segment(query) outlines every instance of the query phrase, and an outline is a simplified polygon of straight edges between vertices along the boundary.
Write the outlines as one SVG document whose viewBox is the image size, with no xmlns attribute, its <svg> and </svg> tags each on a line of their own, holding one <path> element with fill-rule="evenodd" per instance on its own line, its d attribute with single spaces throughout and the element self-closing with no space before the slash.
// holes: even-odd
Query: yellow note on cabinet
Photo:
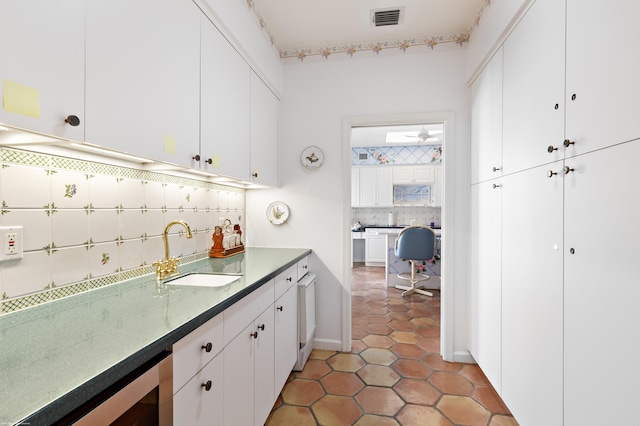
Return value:
<svg viewBox="0 0 640 426">
<path fill-rule="evenodd" d="M 177 151 L 177 141 L 175 137 L 167 135 L 164 135 L 164 144 L 163 149 L 165 153 L 175 155 Z"/>
<path fill-rule="evenodd" d="M 220 168 L 220 162 L 221 162 L 219 154 L 213 154 L 211 158 L 212 160 L 211 166 L 214 168 Z"/>
<path fill-rule="evenodd" d="M 3 110 L 35 118 L 40 118 L 40 101 L 38 89 L 20 84 L 9 80 L 3 80 Z"/>
</svg>

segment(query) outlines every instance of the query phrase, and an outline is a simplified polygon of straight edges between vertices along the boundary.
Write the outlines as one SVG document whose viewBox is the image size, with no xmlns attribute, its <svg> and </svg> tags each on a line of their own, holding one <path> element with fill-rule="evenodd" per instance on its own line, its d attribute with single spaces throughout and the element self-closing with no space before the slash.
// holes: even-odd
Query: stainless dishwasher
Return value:
<svg viewBox="0 0 640 426">
<path fill-rule="evenodd" d="M 298 357 L 294 369 L 297 372 L 302 370 L 313 348 L 313 342 L 315 337 L 316 321 L 316 274 L 309 273 L 302 278 L 298 283 L 298 338 L 299 348 Z"/>
</svg>

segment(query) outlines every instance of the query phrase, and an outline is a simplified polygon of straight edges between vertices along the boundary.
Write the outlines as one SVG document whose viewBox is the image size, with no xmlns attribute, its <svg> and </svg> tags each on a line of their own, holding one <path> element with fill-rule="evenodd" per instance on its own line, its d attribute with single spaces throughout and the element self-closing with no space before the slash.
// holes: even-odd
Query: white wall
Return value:
<svg viewBox="0 0 640 426">
<path fill-rule="evenodd" d="M 307 58 L 304 63 L 287 61 L 284 67 L 284 92 L 282 106 L 279 161 L 281 188 L 247 191 L 247 230 L 249 246 L 307 247 L 313 249 L 312 268 L 318 275 L 318 323 L 317 338 L 322 343 L 340 345 L 342 336 L 341 311 L 341 298 L 347 295 L 349 283 L 342 281 L 348 253 L 343 242 L 349 236 L 350 218 L 345 212 L 346 191 L 350 191 L 350 175 L 344 176 L 345 164 L 351 158 L 343 158 L 343 118 L 353 116 L 452 112 L 455 118 L 454 138 L 444 155 L 452 157 L 451 168 L 445 172 L 446 184 L 455 189 L 451 222 L 444 225 L 456 230 L 456 250 L 452 260 L 457 271 L 448 284 L 455 299 L 453 350 L 466 352 L 466 249 L 468 214 L 468 164 L 469 140 L 468 93 L 465 75 L 465 50 L 456 47 L 403 53 L 383 51 L 379 56 L 366 52 L 357 53 L 353 58 L 343 55 L 328 58 Z M 268 204 L 277 199 L 288 204 L 291 212 L 290 220 L 281 226 L 269 225 L 264 212 Z M 301 167 L 299 157 L 304 148 L 314 144 L 324 150 L 325 162 L 319 170 L 309 171 Z"/>
</svg>

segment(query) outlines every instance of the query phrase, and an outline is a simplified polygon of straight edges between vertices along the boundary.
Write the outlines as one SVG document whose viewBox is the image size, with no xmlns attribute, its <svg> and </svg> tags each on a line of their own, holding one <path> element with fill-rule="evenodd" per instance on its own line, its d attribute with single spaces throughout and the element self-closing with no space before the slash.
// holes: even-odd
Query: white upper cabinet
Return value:
<svg viewBox="0 0 640 426">
<path fill-rule="evenodd" d="M 471 103 L 471 182 L 475 183 L 501 176 L 502 160 L 502 48 L 494 56 L 474 82 L 470 89 Z"/>
<path fill-rule="evenodd" d="M 85 2 L 80 0 L 42 1 L 2 0 L 0 4 L 0 42 L 3 58 L 0 62 L 0 123 L 47 134 L 79 141 L 84 140 L 84 92 L 85 26 L 84 22 Z M 73 126 L 64 122 L 71 115 L 79 118 L 79 125 Z"/>
<path fill-rule="evenodd" d="M 360 207 L 360 169 L 358 168 L 352 167 L 351 172 L 351 207 Z"/>
<path fill-rule="evenodd" d="M 154 1 L 150 0 L 131 1 L 123 0 L 106 1 L 93 0 L 86 2 L 86 120 L 85 131 L 86 141 L 117 150 L 185 166 L 194 166 L 193 158 L 199 151 L 200 36 L 200 12 L 192 2 L 177 0 Z"/>
<path fill-rule="evenodd" d="M 250 67 L 205 16 L 202 16 L 201 49 L 201 72 L 200 151 L 201 157 L 199 162 L 201 170 L 249 181 L 250 127 L 249 123 L 250 111 Z"/>
<path fill-rule="evenodd" d="M 640 61 L 637 56 L 638 46 L 638 17 L 640 13 L 640 3 L 636 0 L 615 0 L 603 2 L 567 0 L 567 56 L 566 63 L 567 85 L 566 138 L 575 143 L 567 149 L 566 156 L 572 156 L 633 139 L 640 135 L 640 122 L 638 118 L 638 100 L 640 96 L 640 84 L 637 79 L 640 74 Z"/>
<path fill-rule="evenodd" d="M 422 184 L 433 183 L 435 179 L 435 166 L 398 166 L 393 168 L 393 184 Z"/>
<path fill-rule="evenodd" d="M 531 7 L 503 45 L 503 173 L 507 174 L 554 161 L 563 158 L 564 122 L 564 109 L 565 13 L 564 1 L 552 0 L 537 0 Z M 548 147 L 552 147 L 552 151 L 548 152 Z"/>
<path fill-rule="evenodd" d="M 360 169 L 360 207 L 388 207 L 393 205 L 393 180 L 391 167 L 364 167 Z"/>
<path fill-rule="evenodd" d="M 251 181 L 257 184 L 275 187 L 278 183 L 278 147 L 279 101 L 271 91 L 254 72 L 251 72 L 251 110 L 250 119 L 251 127 L 250 136 Z"/>
</svg>

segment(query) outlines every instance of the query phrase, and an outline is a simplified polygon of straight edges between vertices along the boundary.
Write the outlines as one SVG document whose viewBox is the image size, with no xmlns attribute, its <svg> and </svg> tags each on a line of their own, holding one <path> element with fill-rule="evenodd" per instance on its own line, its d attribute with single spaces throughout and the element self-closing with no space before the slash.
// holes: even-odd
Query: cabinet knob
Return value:
<svg viewBox="0 0 640 426">
<path fill-rule="evenodd" d="M 199 154 L 197 154 L 193 156 L 192 159 L 199 162 L 201 158 Z"/>
<path fill-rule="evenodd" d="M 213 343 L 209 342 L 205 344 L 207 345 L 202 345 L 202 349 L 204 349 L 207 353 L 211 352 L 212 348 L 212 344 Z"/>
<path fill-rule="evenodd" d="M 493 169 L 493 173 L 494 172 L 500 171 L 502 169 L 499 167 L 493 167 L 492 171 Z"/>
<path fill-rule="evenodd" d="M 303 269 L 308 269 L 308 265 L 303 265 Z"/>
<path fill-rule="evenodd" d="M 65 122 L 74 127 L 79 125 L 80 124 L 80 120 L 77 116 L 73 115 L 69 115 L 65 120 Z"/>
<path fill-rule="evenodd" d="M 249 335 L 255 339 L 257 339 L 258 335 L 258 332 L 257 331 L 252 333 Z"/>
<path fill-rule="evenodd" d="M 283 311 L 283 306 L 280 306 L 276 308 L 278 311 Z"/>
<path fill-rule="evenodd" d="M 256 328 L 260 329 L 258 330 L 264 331 L 265 329 L 265 324 L 262 324 Z"/>
<path fill-rule="evenodd" d="M 566 174 L 567 174 L 575 170 L 574 168 L 570 168 L 569 166 L 564 166 L 563 169 L 563 173 Z"/>
<path fill-rule="evenodd" d="M 547 173 L 547 177 L 551 178 L 552 177 L 555 175 L 557 175 L 557 173 L 552 171 L 553 170 L 548 170 Z"/>
<path fill-rule="evenodd" d="M 205 391 L 210 391 L 212 386 L 212 381 L 210 380 L 205 383 L 202 384 L 201 387 L 205 388 Z"/>
<path fill-rule="evenodd" d="M 258 172 L 254 172 L 253 174 L 252 172 L 252 176 L 255 178 L 259 177 L 258 176 Z"/>
<path fill-rule="evenodd" d="M 213 162 L 211 158 L 207 158 L 209 159 L 205 160 L 205 164 L 206 163 L 210 165 L 212 165 L 212 161 Z"/>
<path fill-rule="evenodd" d="M 493 189 L 497 189 L 502 187 L 502 185 L 500 184 L 493 184 Z"/>
<path fill-rule="evenodd" d="M 558 149 L 551 145 L 549 145 L 547 149 L 548 154 L 549 153 L 552 153 Z"/>
<path fill-rule="evenodd" d="M 564 147 L 567 148 L 571 145 L 573 145 L 575 142 L 568 140 L 570 139 L 565 139 L 563 143 Z"/>
<path fill-rule="evenodd" d="M 285 281 L 292 282 L 292 277 L 289 277 L 285 279 L 287 280 Z"/>
</svg>

